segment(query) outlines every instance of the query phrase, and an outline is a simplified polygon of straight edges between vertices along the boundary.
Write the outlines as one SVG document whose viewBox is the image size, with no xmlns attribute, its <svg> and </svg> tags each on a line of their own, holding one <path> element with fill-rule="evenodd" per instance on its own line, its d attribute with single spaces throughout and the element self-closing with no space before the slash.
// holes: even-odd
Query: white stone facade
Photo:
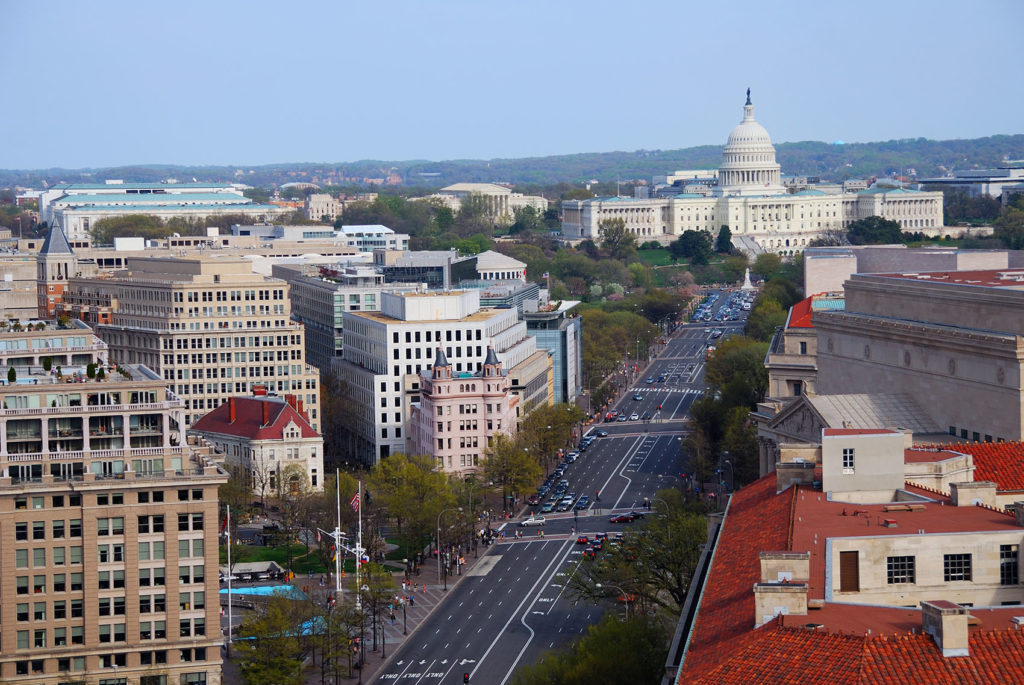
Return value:
<svg viewBox="0 0 1024 685">
<path fill-rule="evenodd" d="M 942 193 L 878 188 L 856 193 L 824 192 L 812 189 L 789 193 L 782 184 L 779 166 L 767 131 L 754 119 L 753 108 L 748 99 L 742 121 L 732 132 L 724 149 L 716 185 L 701 193 L 689 193 L 666 198 L 638 199 L 615 197 L 563 202 L 562 233 L 570 239 L 600 239 L 600 222 L 613 218 L 623 218 L 627 229 L 641 240 L 668 242 L 688 230 L 706 231 L 715 237 L 722 225 L 727 225 L 736 241 L 753 246 L 759 251 L 794 255 L 815 239 L 846 228 L 855 220 L 876 216 L 897 221 L 905 231 L 929 231 L 943 226 Z"/>
</svg>

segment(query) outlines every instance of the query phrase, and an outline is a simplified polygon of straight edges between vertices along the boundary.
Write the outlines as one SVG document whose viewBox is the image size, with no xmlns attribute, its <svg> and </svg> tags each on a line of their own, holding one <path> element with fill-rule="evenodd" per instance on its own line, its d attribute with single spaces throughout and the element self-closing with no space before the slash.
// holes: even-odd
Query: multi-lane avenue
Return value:
<svg viewBox="0 0 1024 685">
<path fill-rule="evenodd" d="M 616 410 L 638 419 L 597 423 L 587 431 L 591 436 L 606 430 L 607 437 L 596 437 L 576 461 L 568 465 L 564 477 L 576 499 L 585 494 L 592 500 L 585 509 L 547 515 L 544 528 L 519 528 L 515 519 L 501 525 L 507 536 L 478 561 L 439 607 L 403 643 L 373 681 L 380 683 L 462 683 L 464 674 L 470 674 L 470 682 L 502 685 L 510 681 L 517 666 L 535 663 L 545 651 L 559 648 L 594 624 L 611 607 L 573 601 L 565 586 L 581 558 L 583 547 L 575 544 L 574 533 L 613 532 L 631 524 L 611 524 L 610 513 L 640 508 L 661 489 L 677 483 L 681 473 L 679 440 L 685 432 L 688 407 L 702 393 L 705 352 L 716 327 L 729 333 L 743 322 L 712 324 L 690 324 L 680 327 L 641 374 L 627 379 L 629 390 L 622 392 Z M 513 537 L 516 530 L 524 532 L 522 538 Z"/>
</svg>

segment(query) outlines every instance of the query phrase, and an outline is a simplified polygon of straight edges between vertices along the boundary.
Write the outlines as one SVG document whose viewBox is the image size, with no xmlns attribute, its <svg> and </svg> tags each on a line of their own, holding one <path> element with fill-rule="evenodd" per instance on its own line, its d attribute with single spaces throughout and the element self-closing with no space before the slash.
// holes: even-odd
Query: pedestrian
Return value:
<svg viewBox="0 0 1024 685">
<path fill-rule="evenodd" d="M 403 592 L 405 591 L 406 587 L 406 583 L 404 580 L 401 585 L 402 585 L 402 588 Z"/>
<path fill-rule="evenodd" d="M 415 603 L 414 595 L 410 595 L 408 598 L 409 603 L 410 607 L 414 607 Z"/>
</svg>

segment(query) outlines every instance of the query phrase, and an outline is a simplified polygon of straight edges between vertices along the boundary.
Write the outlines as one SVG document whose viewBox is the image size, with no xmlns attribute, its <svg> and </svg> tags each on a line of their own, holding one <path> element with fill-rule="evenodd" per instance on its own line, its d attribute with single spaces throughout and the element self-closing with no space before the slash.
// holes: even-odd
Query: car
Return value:
<svg viewBox="0 0 1024 685">
<path fill-rule="evenodd" d="M 629 419 L 628 418 L 625 414 L 623 414 L 618 417 L 617 422 L 625 422 Z"/>
<path fill-rule="evenodd" d="M 593 546 L 589 546 L 583 551 L 584 556 L 591 558 L 595 557 L 596 551 Z"/>
<path fill-rule="evenodd" d="M 579 535 L 576 540 L 576 544 L 590 544 L 590 540 L 587 535 Z"/>
<path fill-rule="evenodd" d="M 632 399 L 635 401 L 642 401 L 644 398 L 643 394 L 637 393 L 635 394 L 634 394 Z"/>
<path fill-rule="evenodd" d="M 610 434 L 605 430 L 598 430 L 596 434 L 599 437 L 606 437 Z"/>
<path fill-rule="evenodd" d="M 541 496 L 537 494 L 532 494 L 527 499 L 528 504 L 532 505 L 536 505 L 540 503 Z"/>
<path fill-rule="evenodd" d="M 637 421 L 640 418 L 638 413 L 634 412 L 630 417 L 629 420 L 633 421 Z"/>
<path fill-rule="evenodd" d="M 545 526 L 545 517 L 541 516 L 532 516 L 524 520 L 519 523 L 519 527 Z"/>
<path fill-rule="evenodd" d="M 541 509 L 541 513 L 550 513 L 554 511 L 555 507 L 555 503 L 550 501 L 544 504 Z"/>
<path fill-rule="evenodd" d="M 646 382 L 648 384 L 653 384 L 654 382 L 654 378 L 652 377 L 647 377 Z"/>
<path fill-rule="evenodd" d="M 633 517 L 635 519 L 642 519 L 645 517 L 645 513 L 638 511 L 633 510 L 629 512 L 629 515 Z"/>
<path fill-rule="evenodd" d="M 628 523 L 633 521 L 634 517 L 628 514 L 622 514 L 613 516 L 609 519 L 609 523 Z"/>
<path fill-rule="evenodd" d="M 572 506 L 572 502 L 567 502 L 563 500 L 556 506 L 555 511 L 558 512 L 564 512 L 569 510 Z"/>
<path fill-rule="evenodd" d="M 589 505 L 589 501 L 581 498 L 581 500 L 577 502 L 574 508 L 576 510 L 585 510 Z"/>
<path fill-rule="evenodd" d="M 650 419 L 652 417 L 651 416 L 650 412 L 645 412 L 640 418 L 645 421 Z"/>
<path fill-rule="evenodd" d="M 573 463 L 578 457 L 578 453 L 569 453 L 571 454 L 567 455 L 566 460 L 569 463 Z"/>
<path fill-rule="evenodd" d="M 597 532 L 599 533 L 595 533 L 595 540 L 607 540 L 609 535 L 605 532 Z"/>
<path fill-rule="evenodd" d="M 662 375 L 658 377 L 657 382 L 662 383 L 666 381 L 666 376 L 664 375 Z"/>
</svg>

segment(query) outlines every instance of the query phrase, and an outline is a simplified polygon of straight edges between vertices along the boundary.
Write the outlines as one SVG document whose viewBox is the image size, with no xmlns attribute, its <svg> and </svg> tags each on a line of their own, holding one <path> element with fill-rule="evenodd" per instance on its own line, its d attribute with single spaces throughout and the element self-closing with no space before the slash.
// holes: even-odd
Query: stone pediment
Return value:
<svg viewBox="0 0 1024 685">
<path fill-rule="evenodd" d="M 800 398 L 769 423 L 769 429 L 777 434 L 781 438 L 786 437 L 788 441 L 813 444 L 820 442 L 823 428 L 827 427 L 825 423 L 815 410 L 808 404 L 804 398 Z"/>
</svg>

